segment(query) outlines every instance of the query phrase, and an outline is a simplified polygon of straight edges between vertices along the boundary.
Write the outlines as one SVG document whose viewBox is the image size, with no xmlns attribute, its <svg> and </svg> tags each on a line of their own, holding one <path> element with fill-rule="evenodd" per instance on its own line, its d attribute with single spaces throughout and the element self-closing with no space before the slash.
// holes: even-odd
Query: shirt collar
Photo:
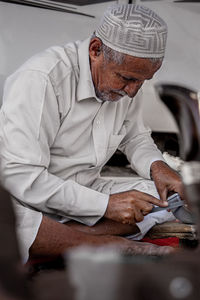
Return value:
<svg viewBox="0 0 200 300">
<path fill-rule="evenodd" d="M 80 43 L 78 50 L 79 70 L 79 80 L 77 88 L 77 100 L 79 101 L 83 100 L 87 98 L 96 98 L 97 101 L 102 101 L 96 97 L 95 91 L 92 79 L 90 67 L 89 56 L 89 45 L 91 37 L 90 37 Z"/>
</svg>

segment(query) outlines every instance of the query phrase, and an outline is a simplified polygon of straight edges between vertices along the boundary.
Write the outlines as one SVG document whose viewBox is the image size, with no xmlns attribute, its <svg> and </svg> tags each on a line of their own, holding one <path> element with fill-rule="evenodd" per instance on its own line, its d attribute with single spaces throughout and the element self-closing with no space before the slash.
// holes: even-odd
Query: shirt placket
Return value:
<svg viewBox="0 0 200 300">
<path fill-rule="evenodd" d="M 96 116 L 93 123 L 93 138 L 95 151 L 96 157 L 96 166 L 100 166 L 103 162 L 105 159 L 107 150 L 108 138 L 107 129 L 106 131 L 104 120 L 104 116 L 106 107 L 106 103 L 104 103 L 101 107 Z"/>
</svg>

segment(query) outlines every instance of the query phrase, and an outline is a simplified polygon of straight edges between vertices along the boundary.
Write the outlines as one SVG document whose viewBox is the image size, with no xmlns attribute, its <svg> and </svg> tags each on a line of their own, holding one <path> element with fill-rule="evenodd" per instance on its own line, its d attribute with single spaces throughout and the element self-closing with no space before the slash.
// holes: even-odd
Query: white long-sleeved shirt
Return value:
<svg viewBox="0 0 200 300">
<path fill-rule="evenodd" d="M 126 154 L 134 170 L 141 176 L 149 178 L 150 164 L 156 160 L 164 160 L 150 136 L 150 130 L 144 126 L 141 114 L 141 93 L 133 99 L 126 96 L 117 102 L 101 102 L 96 97 L 90 70 L 88 48 L 90 39 L 80 42 L 70 43 L 63 47 L 53 47 L 35 56 L 28 61 L 11 76 L 7 79 L 4 92 L 3 104 L 0 114 L 0 162 L 1 184 L 22 204 L 37 211 L 71 218 L 92 226 L 104 215 L 107 205 L 109 196 L 102 191 L 98 192 L 91 188 L 95 180 L 100 176 L 100 172 L 103 166 L 118 148 Z"/>
</svg>

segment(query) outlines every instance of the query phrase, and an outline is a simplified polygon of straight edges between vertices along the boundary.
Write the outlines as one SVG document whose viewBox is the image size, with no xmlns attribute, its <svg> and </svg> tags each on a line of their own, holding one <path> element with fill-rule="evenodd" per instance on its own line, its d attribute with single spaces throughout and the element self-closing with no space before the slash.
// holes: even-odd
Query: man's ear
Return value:
<svg viewBox="0 0 200 300">
<path fill-rule="evenodd" d="M 91 39 L 89 47 L 89 55 L 91 60 L 93 61 L 99 58 L 99 57 L 102 53 L 102 43 L 100 39 L 95 37 L 96 38 Z"/>
</svg>

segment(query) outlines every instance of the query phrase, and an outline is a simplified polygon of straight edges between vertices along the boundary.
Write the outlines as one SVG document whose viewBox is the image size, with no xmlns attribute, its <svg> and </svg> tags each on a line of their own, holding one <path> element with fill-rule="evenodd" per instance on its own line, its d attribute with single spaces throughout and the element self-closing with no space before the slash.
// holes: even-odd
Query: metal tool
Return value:
<svg viewBox="0 0 200 300">
<path fill-rule="evenodd" d="M 152 209 L 152 213 L 164 210 L 166 210 L 170 209 L 170 210 L 180 207 L 184 205 L 184 203 L 181 199 L 178 193 L 176 193 L 174 194 L 170 196 L 169 196 L 167 200 L 169 204 L 168 205 L 167 207 L 155 207 Z"/>
<path fill-rule="evenodd" d="M 171 195 L 167 200 L 169 204 L 167 207 L 154 207 L 152 210 L 153 213 L 156 212 L 164 210 L 170 210 L 176 218 L 177 219 L 183 223 L 190 224 L 195 224 L 196 222 L 195 217 L 192 212 L 185 207 L 184 202 L 180 197 L 178 193 L 174 193 L 176 194 Z"/>
</svg>

